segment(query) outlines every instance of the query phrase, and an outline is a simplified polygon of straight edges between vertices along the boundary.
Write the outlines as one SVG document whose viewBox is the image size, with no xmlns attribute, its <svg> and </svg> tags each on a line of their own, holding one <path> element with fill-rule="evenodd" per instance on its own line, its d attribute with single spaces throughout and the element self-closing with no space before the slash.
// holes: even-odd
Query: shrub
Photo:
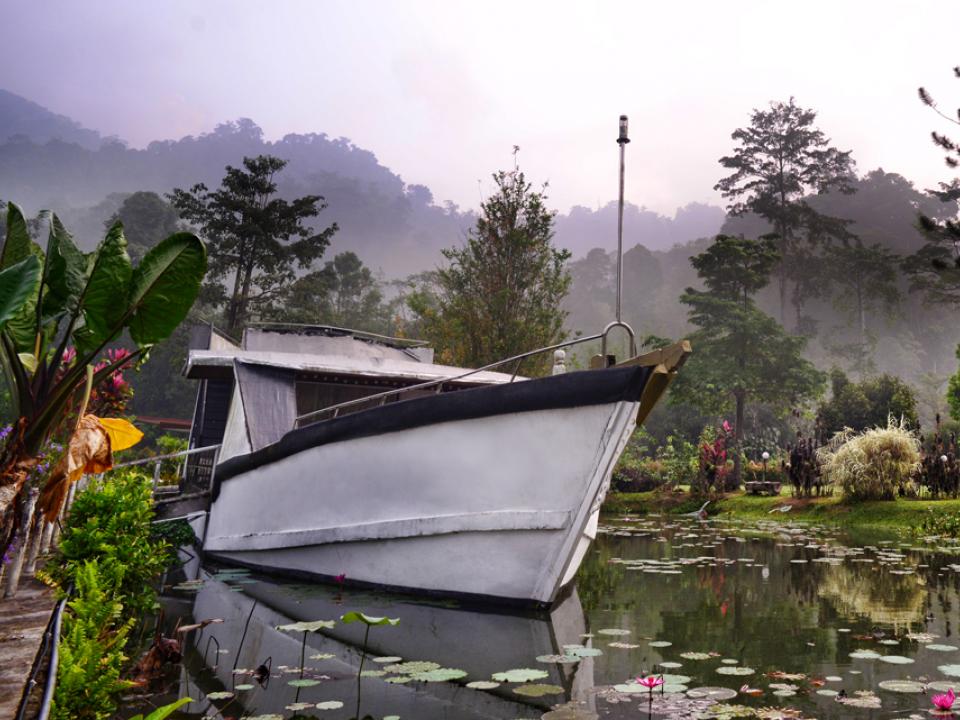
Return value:
<svg viewBox="0 0 960 720">
<path fill-rule="evenodd" d="M 891 500 L 895 498 L 897 491 L 904 488 L 920 468 L 920 445 L 917 435 L 907 427 L 904 420 L 895 421 L 891 416 L 886 427 L 873 428 L 857 434 L 850 430 L 837 433 L 829 444 L 818 451 L 824 478 L 841 487 L 846 496 L 857 499 L 874 499 Z"/>
<path fill-rule="evenodd" d="M 134 621 L 121 622 L 122 604 L 113 594 L 113 579 L 102 577 L 97 561 L 89 560 L 74 567 L 73 579 L 75 586 L 74 599 L 69 602 L 63 620 L 63 633 L 60 645 L 57 684 L 52 710 L 53 720 L 69 720 L 78 719 L 107 720 L 116 709 L 116 697 L 132 684 L 119 678 L 126 660 L 123 649 Z"/>
<path fill-rule="evenodd" d="M 156 598 L 152 583 L 170 561 L 169 545 L 154 536 L 152 527 L 153 511 L 150 480 L 146 476 L 130 470 L 119 470 L 93 483 L 77 496 L 70 512 L 68 525 L 60 539 L 60 551 L 46 571 L 47 576 L 63 588 L 75 581 L 81 567 L 90 560 L 96 561 L 101 581 L 113 583 L 116 596 L 131 615 L 139 616 L 152 609 Z"/>
<path fill-rule="evenodd" d="M 767 463 L 765 472 L 763 462 L 749 461 L 742 466 L 742 475 L 745 482 L 763 481 L 787 483 L 787 478 L 781 468 L 779 459 L 771 458 Z"/>
</svg>

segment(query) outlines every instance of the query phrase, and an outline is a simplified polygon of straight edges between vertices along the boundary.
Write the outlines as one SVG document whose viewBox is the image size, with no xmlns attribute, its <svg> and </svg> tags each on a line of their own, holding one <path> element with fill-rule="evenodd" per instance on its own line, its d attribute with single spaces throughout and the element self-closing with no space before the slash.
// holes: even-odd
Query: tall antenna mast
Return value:
<svg viewBox="0 0 960 720">
<path fill-rule="evenodd" d="M 619 117 L 619 135 L 617 140 L 620 150 L 619 181 L 618 224 L 617 269 L 616 298 L 616 323 L 622 322 L 621 311 L 622 281 L 622 259 L 623 255 L 622 248 L 624 197 L 625 167 L 625 145 L 630 142 L 628 135 L 628 118 L 625 114 Z"/>
</svg>

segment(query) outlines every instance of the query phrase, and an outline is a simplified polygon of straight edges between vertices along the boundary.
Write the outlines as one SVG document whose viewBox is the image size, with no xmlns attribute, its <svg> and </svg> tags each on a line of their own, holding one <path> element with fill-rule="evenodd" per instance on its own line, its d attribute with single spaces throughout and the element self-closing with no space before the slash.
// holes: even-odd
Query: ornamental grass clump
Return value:
<svg viewBox="0 0 960 720">
<path fill-rule="evenodd" d="M 844 495 L 850 498 L 861 500 L 893 500 L 899 490 L 905 488 L 920 468 L 920 443 L 916 433 L 909 429 L 902 418 L 899 422 L 890 417 L 886 428 L 878 427 L 855 433 L 848 428 L 836 434 L 829 444 L 818 451 L 823 475 L 826 480 L 842 488 Z"/>
</svg>

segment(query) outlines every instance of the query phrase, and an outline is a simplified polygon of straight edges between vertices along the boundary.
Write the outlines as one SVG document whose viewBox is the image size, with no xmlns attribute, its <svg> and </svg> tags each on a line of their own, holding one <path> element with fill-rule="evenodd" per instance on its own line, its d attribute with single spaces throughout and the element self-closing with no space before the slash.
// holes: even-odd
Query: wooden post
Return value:
<svg viewBox="0 0 960 720">
<path fill-rule="evenodd" d="M 11 562 L 6 575 L 4 598 L 11 598 L 15 597 L 29 542 L 34 510 L 39 493 L 38 488 L 30 488 L 21 516 L 21 522 L 22 540 L 19 544 L 16 555 Z"/>
<path fill-rule="evenodd" d="M 31 541 L 26 563 L 23 570 L 29 577 L 35 573 L 37 560 L 40 553 L 44 524 L 42 516 L 35 516 L 30 535 Z"/>
</svg>

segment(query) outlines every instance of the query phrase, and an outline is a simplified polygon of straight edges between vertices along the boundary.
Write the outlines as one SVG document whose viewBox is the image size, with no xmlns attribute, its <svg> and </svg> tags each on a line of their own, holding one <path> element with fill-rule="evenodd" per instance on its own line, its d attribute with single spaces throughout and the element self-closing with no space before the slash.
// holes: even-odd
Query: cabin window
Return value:
<svg viewBox="0 0 960 720">
<path fill-rule="evenodd" d="M 346 384 L 304 381 L 297 381 L 296 386 L 297 416 L 301 416 L 308 413 L 342 403 L 380 393 L 392 389 L 388 386 L 350 385 Z M 375 405 L 377 403 L 365 403 L 349 408 L 350 413 Z"/>
</svg>

